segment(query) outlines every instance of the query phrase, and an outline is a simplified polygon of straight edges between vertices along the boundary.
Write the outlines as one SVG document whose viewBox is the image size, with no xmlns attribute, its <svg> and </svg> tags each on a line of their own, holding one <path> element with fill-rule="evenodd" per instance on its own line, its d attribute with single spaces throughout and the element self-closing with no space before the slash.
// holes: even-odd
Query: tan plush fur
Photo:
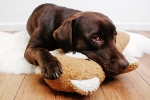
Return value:
<svg viewBox="0 0 150 100">
<path fill-rule="evenodd" d="M 98 64 L 91 60 L 87 60 L 78 58 L 75 58 L 63 55 L 59 55 L 61 56 L 57 56 L 57 57 L 61 63 L 63 67 L 63 71 L 64 73 L 60 76 L 61 77 L 55 80 L 49 80 L 45 79 L 45 80 L 50 86 L 52 88 L 59 91 L 72 92 L 77 92 L 84 95 L 89 94 L 85 92 L 84 92 L 80 90 L 79 90 L 71 84 L 70 80 L 81 80 L 88 79 L 92 78 L 96 76 L 99 78 L 100 78 L 100 83 L 102 83 L 103 82 L 105 78 L 105 74 L 102 69 Z"/>
<path fill-rule="evenodd" d="M 117 34 L 116 41 L 116 45 L 117 47 L 120 51 L 121 52 L 124 50 L 130 39 L 130 36 L 127 34 L 121 31 L 118 31 Z"/>
</svg>

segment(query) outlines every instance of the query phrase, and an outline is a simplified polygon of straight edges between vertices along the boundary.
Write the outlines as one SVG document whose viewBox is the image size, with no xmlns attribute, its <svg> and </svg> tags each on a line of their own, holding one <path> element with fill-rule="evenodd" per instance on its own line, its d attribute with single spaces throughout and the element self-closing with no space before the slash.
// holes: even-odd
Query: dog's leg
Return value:
<svg viewBox="0 0 150 100">
<path fill-rule="evenodd" d="M 55 79 L 59 77 L 62 73 L 61 63 L 57 60 L 57 58 L 50 54 L 47 48 L 46 48 L 43 46 L 47 43 L 45 43 L 45 39 L 40 35 L 37 33 L 33 33 L 31 36 L 31 38 L 29 42 L 26 50 L 24 55 L 25 57 L 31 64 L 38 65 L 40 66 L 42 75 L 44 78 L 53 79 Z"/>
<path fill-rule="evenodd" d="M 25 58 L 31 63 L 35 65 L 39 65 L 41 68 L 41 72 L 43 77 L 46 78 L 51 79 L 55 79 L 59 77 L 62 73 L 62 70 L 61 65 L 57 59 L 57 58 L 51 55 L 47 49 L 41 48 L 27 48 L 25 52 Z"/>
<path fill-rule="evenodd" d="M 59 77 L 62 73 L 62 70 L 61 65 L 57 59 L 58 58 L 56 58 L 50 54 L 48 50 L 43 48 L 27 48 L 25 52 L 25 58 L 31 63 L 35 65 L 39 65 L 41 68 L 41 72 L 43 77 L 46 78 L 51 79 L 55 79 Z"/>
</svg>

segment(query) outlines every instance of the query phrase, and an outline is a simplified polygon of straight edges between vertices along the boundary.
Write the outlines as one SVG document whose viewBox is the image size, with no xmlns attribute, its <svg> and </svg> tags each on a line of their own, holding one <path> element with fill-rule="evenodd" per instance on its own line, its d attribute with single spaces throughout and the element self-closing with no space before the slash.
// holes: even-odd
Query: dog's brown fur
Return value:
<svg viewBox="0 0 150 100">
<path fill-rule="evenodd" d="M 117 49 L 115 43 L 115 36 L 117 35 L 115 27 L 111 20 L 106 16 L 100 13 L 92 12 L 82 12 L 77 10 L 69 9 L 64 7 L 60 7 L 52 4 L 42 4 L 34 10 L 28 21 L 27 25 L 27 29 L 31 37 L 26 50 L 25 53 L 25 57 L 30 63 L 41 66 L 42 72 L 43 77 L 50 79 L 55 79 L 59 77 L 62 73 L 62 70 L 60 62 L 53 56 L 49 53 L 49 50 L 53 50 L 58 48 L 62 48 L 65 52 L 72 51 L 77 51 L 82 53 L 86 55 L 91 59 L 95 61 L 101 65 L 106 74 L 106 75 L 111 76 L 117 75 L 121 73 L 125 70 L 128 65 L 128 63 L 124 57 Z"/>
</svg>

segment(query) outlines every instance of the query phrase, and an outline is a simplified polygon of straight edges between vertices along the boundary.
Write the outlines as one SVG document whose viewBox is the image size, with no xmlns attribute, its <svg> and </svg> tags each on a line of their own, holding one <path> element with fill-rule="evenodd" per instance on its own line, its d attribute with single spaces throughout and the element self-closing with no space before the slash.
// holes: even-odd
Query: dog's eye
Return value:
<svg viewBox="0 0 150 100">
<path fill-rule="evenodd" d="M 102 40 L 99 35 L 96 35 L 92 36 L 92 41 L 101 42 Z"/>
</svg>

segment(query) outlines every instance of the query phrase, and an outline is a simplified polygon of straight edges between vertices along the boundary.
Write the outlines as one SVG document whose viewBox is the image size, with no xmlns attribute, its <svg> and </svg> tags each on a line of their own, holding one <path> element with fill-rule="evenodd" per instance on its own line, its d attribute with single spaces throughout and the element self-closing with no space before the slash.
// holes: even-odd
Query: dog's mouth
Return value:
<svg viewBox="0 0 150 100">
<path fill-rule="evenodd" d="M 102 61 L 98 56 L 98 59 L 96 61 L 103 69 L 107 77 L 108 76 L 112 76 L 110 77 L 115 76 L 122 74 L 126 69 L 128 65 L 128 61 L 127 64 L 123 65 L 119 64 L 119 62 L 111 63 L 106 61 Z M 124 69 L 123 67 L 124 65 Z M 126 60 L 125 61 L 126 63 Z"/>
<path fill-rule="evenodd" d="M 116 59 L 110 59 L 109 57 L 105 58 L 103 54 L 103 56 L 98 54 L 99 53 L 88 52 L 84 52 L 85 55 L 89 58 L 93 60 L 99 64 L 103 69 L 107 77 L 108 76 L 116 76 L 123 73 L 125 71 L 129 64 L 126 59 L 122 56 L 120 58 L 116 57 L 114 58 Z"/>
<path fill-rule="evenodd" d="M 123 72 L 120 72 L 116 70 L 111 70 L 108 69 L 104 70 L 104 71 L 106 75 L 107 76 L 111 76 L 109 77 L 116 76 L 122 73 Z"/>
<path fill-rule="evenodd" d="M 122 61 L 121 65 L 120 62 L 111 63 L 105 64 L 107 63 L 101 64 L 100 64 L 102 67 L 107 77 L 108 76 L 116 76 L 122 74 L 124 71 L 125 73 L 125 71 L 129 65 L 128 61 L 124 60 L 124 62 Z"/>
<path fill-rule="evenodd" d="M 103 69 L 105 73 L 106 76 L 112 76 L 110 77 L 115 76 L 116 76 L 122 73 L 122 72 L 119 71 L 116 67 L 115 65 L 114 67 L 110 64 L 105 64 L 99 63 L 99 64 Z"/>
</svg>

